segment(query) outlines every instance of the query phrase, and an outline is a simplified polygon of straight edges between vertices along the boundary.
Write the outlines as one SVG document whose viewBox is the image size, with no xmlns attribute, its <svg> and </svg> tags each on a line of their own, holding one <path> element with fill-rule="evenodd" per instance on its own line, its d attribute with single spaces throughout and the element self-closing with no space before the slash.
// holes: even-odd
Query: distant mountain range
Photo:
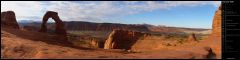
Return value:
<svg viewBox="0 0 240 60">
<path fill-rule="evenodd" d="M 64 21 L 66 29 L 69 30 L 74 31 L 78 30 L 82 31 L 86 30 L 84 31 L 110 31 L 116 29 L 131 30 L 145 32 L 166 32 L 177 33 L 181 32 L 188 33 L 195 33 L 210 34 L 211 30 L 211 29 L 196 28 L 192 28 L 176 27 L 171 27 L 163 26 L 159 25 L 161 26 L 156 26 L 148 24 L 128 24 L 112 23 L 98 23 L 82 21 Z M 19 21 L 20 25 L 25 26 L 25 28 L 35 27 L 36 28 L 40 28 L 41 22 L 37 21 L 35 21 L 25 22 L 28 20 L 22 20 L 20 23 Z M 48 23 L 47 26 L 49 30 L 54 30 L 55 28 L 55 23 Z"/>
<path fill-rule="evenodd" d="M 18 23 L 28 23 L 39 22 L 43 22 L 41 21 L 28 20 L 18 20 Z"/>
</svg>

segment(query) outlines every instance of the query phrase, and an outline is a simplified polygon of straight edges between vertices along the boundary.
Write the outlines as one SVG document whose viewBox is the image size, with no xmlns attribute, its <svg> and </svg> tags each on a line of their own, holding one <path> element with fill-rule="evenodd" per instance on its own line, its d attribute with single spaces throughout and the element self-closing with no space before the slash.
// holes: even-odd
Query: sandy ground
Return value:
<svg viewBox="0 0 240 60">
<path fill-rule="evenodd" d="M 18 30 L 15 29 L 1 28 L 1 58 L 4 59 L 40 59 L 38 58 L 45 59 L 201 59 L 205 58 L 208 53 L 208 52 L 203 49 L 198 49 L 203 47 L 195 46 L 187 46 L 171 47 L 164 49 L 160 49 L 155 51 L 137 52 L 128 52 L 123 50 L 117 49 L 109 49 L 109 50 L 97 48 L 91 48 L 75 47 L 70 45 L 72 44 L 66 44 L 63 42 L 55 38 L 59 38 L 59 37 L 45 33 L 41 33 L 32 31 Z"/>
</svg>

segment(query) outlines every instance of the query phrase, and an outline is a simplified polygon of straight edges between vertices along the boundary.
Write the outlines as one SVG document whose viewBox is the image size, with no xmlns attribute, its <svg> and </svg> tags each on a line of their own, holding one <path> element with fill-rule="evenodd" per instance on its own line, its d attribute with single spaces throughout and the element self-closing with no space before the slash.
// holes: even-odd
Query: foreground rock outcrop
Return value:
<svg viewBox="0 0 240 60">
<path fill-rule="evenodd" d="M 222 11 L 221 10 L 221 6 L 220 6 L 217 11 L 216 10 L 213 20 L 213 21 L 212 25 L 213 23 L 212 28 L 212 36 L 222 37 L 221 36 L 221 30 L 222 26 L 221 28 L 222 23 L 222 19 L 221 15 Z"/>
<path fill-rule="evenodd" d="M 190 34 L 187 40 L 185 41 L 189 43 L 192 42 L 198 42 L 194 33 L 193 33 L 191 34 Z"/>
<path fill-rule="evenodd" d="M 222 52 L 221 54 L 222 50 L 222 44 L 221 40 L 222 42 L 221 36 L 222 38 L 221 33 L 222 33 L 221 30 L 221 26 L 222 22 L 220 21 L 222 21 L 221 17 L 222 19 L 221 14 L 222 10 L 221 12 L 221 5 L 215 13 L 213 20 L 212 28 L 212 32 L 210 36 L 209 35 L 208 39 L 201 42 L 202 46 L 211 48 L 212 52 L 212 53 L 216 54 L 216 57 L 214 58 L 221 58 Z"/>
<path fill-rule="evenodd" d="M 1 12 L 1 26 L 12 28 L 19 29 L 19 26 L 16 20 L 16 17 L 14 12 L 12 11 L 8 11 L 4 12 Z"/>
<path fill-rule="evenodd" d="M 222 44 L 221 40 L 222 42 L 221 36 L 222 38 L 222 33 L 221 35 L 222 31 L 222 14 L 221 16 L 222 11 L 221 7 L 222 7 L 221 5 L 215 13 L 215 17 L 214 15 L 212 30 L 213 29 L 211 36 L 209 38 L 210 41 L 206 41 L 212 43 L 208 45 L 212 48 L 212 49 L 215 54 L 216 52 L 217 57 L 219 57 L 223 54 L 221 53 L 222 51 L 222 47 L 221 49 L 222 45 L 221 42 Z"/>
<path fill-rule="evenodd" d="M 125 30 L 116 30 L 112 31 L 109 35 L 109 36 L 105 42 L 104 47 L 104 49 L 128 49 L 126 50 L 131 49 L 131 46 L 135 43 L 137 43 L 135 42 L 141 38 L 142 37 L 143 39 L 145 35 L 146 37 L 145 33 L 138 32 Z"/>
</svg>

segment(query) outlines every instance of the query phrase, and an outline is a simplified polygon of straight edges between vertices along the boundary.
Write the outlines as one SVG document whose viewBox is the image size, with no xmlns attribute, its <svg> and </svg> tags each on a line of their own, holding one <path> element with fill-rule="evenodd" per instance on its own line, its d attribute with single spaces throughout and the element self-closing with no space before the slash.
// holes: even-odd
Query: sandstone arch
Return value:
<svg viewBox="0 0 240 60">
<path fill-rule="evenodd" d="M 44 15 L 43 19 L 43 23 L 42 21 L 40 32 L 46 32 L 47 30 L 46 24 L 49 18 L 52 18 L 55 22 L 56 26 L 55 31 L 56 34 L 65 35 L 66 35 L 66 29 L 64 28 L 64 24 L 60 18 L 59 17 L 57 12 L 49 11 Z"/>
<path fill-rule="evenodd" d="M 1 26 L 7 27 L 11 28 L 20 29 L 20 28 L 16 20 L 16 17 L 14 12 L 12 11 L 7 11 L 5 12 L 1 12 Z"/>
</svg>

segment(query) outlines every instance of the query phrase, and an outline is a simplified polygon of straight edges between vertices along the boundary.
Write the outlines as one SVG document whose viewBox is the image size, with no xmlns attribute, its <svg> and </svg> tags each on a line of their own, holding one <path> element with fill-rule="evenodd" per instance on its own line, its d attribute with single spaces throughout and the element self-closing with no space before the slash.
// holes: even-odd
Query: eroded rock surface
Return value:
<svg viewBox="0 0 240 60">
<path fill-rule="evenodd" d="M 220 47 L 222 47 L 221 40 L 222 42 L 221 35 L 221 26 L 222 22 L 220 21 L 222 21 L 221 17 L 222 19 L 221 14 L 221 5 L 215 13 L 213 20 L 212 28 L 212 32 L 208 39 L 203 41 L 203 43 L 202 41 L 203 46 L 211 48 L 212 52 L 212 53 L 216 54 L 216 58 L 221 58 L 222 53 L 220 52 L 222 52 L 222 48 Z"/>
<path fill-rule="evenodd" d="M 41 25 L 41 29 L 38 31 L 43 32 L 47 32 L 47 29 L 46 24 L 49 18 L 52 18 L 55 22 L 56 25 L 55 32 L 57 34 L 58 38 L 55 38 L 58 40 L 66 43 L 67 44 L 72 44 L 68 41 L 67 34 L 64 24 L 60 18 L 59 17 L 57 12 L 49 11 L 44 15 L 42 24 Z"/>
<path fill-rule="evenodd" d="M 4 12 L 1 12 L 1 26 L 12 28 L 19 29 L 19 26 L 16 20 L 16 17 L 14 12 L 12 11 L 8 11 Z"/>
<path fill-rule="evenodd" d="M 212 36 L 222 37 L 221 36 L 221 29 L 222 19 L 221 15 L 222 11 L 221 10 L 221 6 L 220 6 L 217 11 L 216 11 L 213 19 L 212 32 Z"/>
<path fill-rule="evenodd" d="M 190 34 L 187 40 L 187 42 L 197 42 L 197 41 L 196 37 L 194 33 Z"/>
<path fill-rule="evenodd" d="M 43 22 L 41 26 L 40 32 L 46 32 L 47 30 L 46 24 L 49 18 L 51 18 L 55 21 L 56 25 L 55 32 L 57 34 L 66 35 L 66 30 L 64 24 L 60 18 L 59 17 L 57 12 L 49 11 L 44 15 L 43 20 Z"/>
<path fill-rule="evenodd" d="M 133 44 L 137 42 L 136 41 L 140 39 L 141 37 L 144 38 L 145 33 L 138 32 L 125 30 L 115 30 L 111 32 L 108 38 L 105 42 L 104 49 L 130 49 Z"/>
</svg>

